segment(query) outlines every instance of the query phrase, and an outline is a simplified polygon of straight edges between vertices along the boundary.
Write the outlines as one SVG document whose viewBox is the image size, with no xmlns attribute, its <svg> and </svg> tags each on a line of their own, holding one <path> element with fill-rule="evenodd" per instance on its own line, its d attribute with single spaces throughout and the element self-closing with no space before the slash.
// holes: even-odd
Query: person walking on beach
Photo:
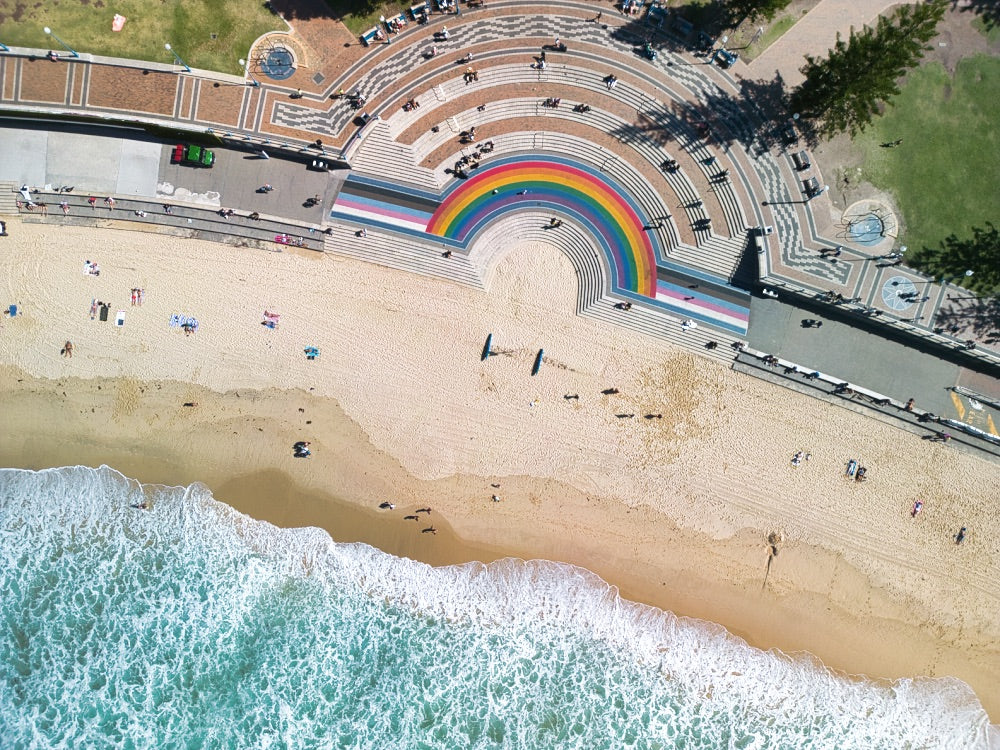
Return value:
<svg viewBox="0 0 1000 750">
<path fill-rule="evenodd" d="M 73 352 L 73 345 L 71 341 L 66 341 L 62 350 L 61 353 L 64 357 L 72 358 Z"/>
</svg>

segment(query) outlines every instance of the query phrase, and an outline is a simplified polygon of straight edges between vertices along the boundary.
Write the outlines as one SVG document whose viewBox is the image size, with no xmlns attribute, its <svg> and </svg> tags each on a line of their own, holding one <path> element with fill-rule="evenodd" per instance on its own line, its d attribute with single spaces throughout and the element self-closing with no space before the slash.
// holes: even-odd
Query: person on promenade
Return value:
<svg viewBox="0 0 1000 750">
<path fill-rule="evenodd" d="M 904 410 L 908 412 L 912 412 L 914 408 L 915 404 L 915 398 L 909 398 L 904 407 Z"/>
<path fill-rule="evenodd" d="M 112 196 L 109 196 L 104 199 L 104 203 L 108 206 L 109 210 L 114 210 L 116 202 Z"/>
<path fill-rule="evenodd" d="M 97 201 L 96 197 L 92 196 L 88 198 L 88 202 L 92 209 L 96 210 L 96 201 Z"/>
<path fill-rule="evenodd" d="M 69 206 L 68 202 L 64 200 L 59 203 L 59 205 L 62 210 L 64 215 L 69 215 Z"/>
</svg>

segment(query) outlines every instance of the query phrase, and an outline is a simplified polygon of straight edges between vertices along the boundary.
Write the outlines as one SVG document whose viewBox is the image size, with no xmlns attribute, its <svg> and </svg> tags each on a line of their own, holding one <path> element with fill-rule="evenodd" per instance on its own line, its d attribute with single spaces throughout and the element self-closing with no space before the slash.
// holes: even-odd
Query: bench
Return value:
<svg viewBox="0 0 1000 750">
<path fill-rule="evenodd" d="M 386 30 L 389 33 L 401 33 L 408 24 L 405 14 L 401 12 L 396 16 L 387 19 L 383 22 Z"/>
<path fill-rule="evenodd" d="M 360 40 L 364 46 L 368 47 L 375 41 L 381 41 L 385 36 L 385 32 L 376 26 L 365 32 L 360 36 Z"/>
<path fill-rule="evenodd" d="M 792 159 L 795 165 L 796 171 L 801 171 L 807 169 L 811 166 L 811 162 L 807 153 L 803 150 L 793 154 Z"/>
<path fill-rule="evenodd" d="M 426 22 L 429 14 L 429 9 L 427 1 L 410 7 L 409 12 L 414 21 L 421 23 Z"/>
<path fill-rule="evenodd" d="M 814 177 L 810 177 L 802 182 L 804 191 L 807 196 L 814 196 L 819 192 L 820 188 L 818 178 Z"/>
<path fill-rule="evenodd" d="M 668 17 L 668 10 L 657 4 L 649 6 L 646 17 L 646 21 L 647 25 L 651 25 L 661 29 Z"/>
</svg>

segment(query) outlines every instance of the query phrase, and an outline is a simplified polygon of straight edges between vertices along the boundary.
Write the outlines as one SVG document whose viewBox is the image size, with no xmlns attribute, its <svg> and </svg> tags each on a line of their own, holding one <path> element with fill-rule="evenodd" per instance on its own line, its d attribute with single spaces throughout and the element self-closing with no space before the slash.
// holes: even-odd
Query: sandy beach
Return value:
<svg viewBox="0 0 1000 750">
<path fill-rule="evenodd" d="M 484 292 L 330 255 L 302 252 L 275 253 L 122 230 L 48 226 L 11 221 L 0 247 L 0 304 L 20 307 L 0 328 L 0 465 L 23 468 L 106 464 L 145 482 L 179 484 L 201 481 L 239 510 L 280 525 L 320 525 L 337 541 L 360 541 L 435 565 L 512 556 L 567 561 L 593 570 L 633 599 L 721 624 L 757 647 L 813 653 L 831 668 L 877 678 L 954 675 L 970 684 L 994 721 L 1000 721 L 1000 520 L 996 511 L 998 465 L 835 406 L 781 389 L 633 333 L 577 317 L 573 267 L 556 249 L 541 244 L 513 248 Z M 844 464 L 859 457 L 871 477 L 863 484 L 844 479 Z M 173 314 L 197 317 L 199 330 L 189 336 L 169 322 Z M 93 300 L 111 303 L 108 322 L 90 318 Z M 481 363 L 479 354 L 489 333 L 501 354 Z M 291 444 L 310 440 L 313 457 L 293 459 Z M 418 524 L 402 518 L 425 504 L 434 511 Z M 547 361 L 536 378 L 529 371 L 539 347 Z M 281 316 L 275 329 L 262 326 L 265 310 Z M 100 276 L 83 273 L 85 260 L 100 264 Z M 812 454 L 797 468 L 789 461 L 798 450 Z M 131 305 L 132 288 L 144 289 L 143 305 Z M 962 525 L 970 534 L 961 547 L 952 538 Z M 314 362 L 303 354 L 308 345 L 321 350 Z M 925 504 L 917 519 L 909 514 L 916 499 Z M 772 560 L 768 537 L 780 538 Z M 59 353 L 71 340 L 72 358 Z"/>
</svg>

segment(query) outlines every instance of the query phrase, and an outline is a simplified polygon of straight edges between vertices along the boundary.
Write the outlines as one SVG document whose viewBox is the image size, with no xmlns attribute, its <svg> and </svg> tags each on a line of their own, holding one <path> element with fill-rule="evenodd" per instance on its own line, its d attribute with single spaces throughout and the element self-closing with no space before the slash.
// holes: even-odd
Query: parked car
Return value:
<svg viewBox="0 0 1000 750">
<path fill-rule="evenodd" d="M 177 144 L 174 148 L 171 161 L 175 163 L 192 166 L 209 168 L 214 165 L 215 155 L 213 151 L 198 145 L 188 144 Z"/>
<path fill-rule="evenodd" d="M 738 53 L 734 53 L 720 48 L 716 53 L 714 57 L 715 62 L 722 68 L 727 69 L 731 67 L 739 58 Z"/>
</svg>

